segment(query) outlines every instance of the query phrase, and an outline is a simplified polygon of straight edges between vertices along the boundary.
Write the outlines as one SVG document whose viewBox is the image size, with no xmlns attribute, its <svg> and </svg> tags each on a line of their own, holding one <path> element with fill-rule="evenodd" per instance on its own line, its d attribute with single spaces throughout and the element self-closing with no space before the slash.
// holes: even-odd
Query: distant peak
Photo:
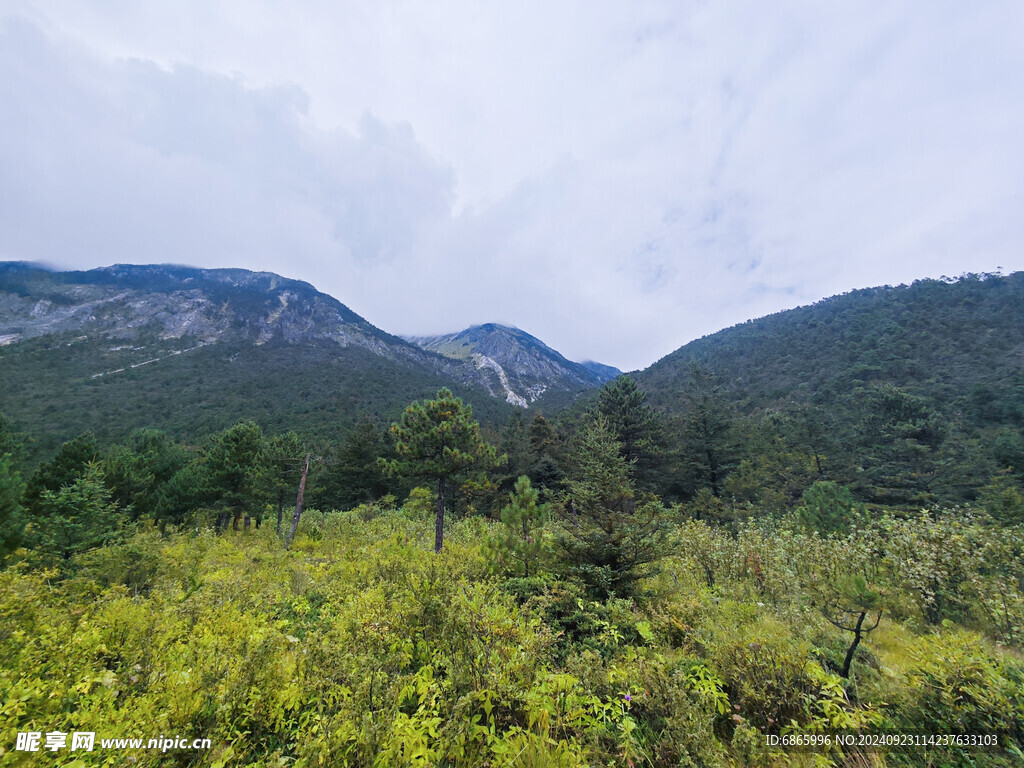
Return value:
<svg viewBox="0 0 1024 768">
<path fill-rule="evenodd" d="M 489 332 L 504 331 L 519 334 L 526 333 L 519 328 L 498 323 L 486 323 L 470 326 L 467 331 L 479 330 L 480 331 Z"/>
</svg>

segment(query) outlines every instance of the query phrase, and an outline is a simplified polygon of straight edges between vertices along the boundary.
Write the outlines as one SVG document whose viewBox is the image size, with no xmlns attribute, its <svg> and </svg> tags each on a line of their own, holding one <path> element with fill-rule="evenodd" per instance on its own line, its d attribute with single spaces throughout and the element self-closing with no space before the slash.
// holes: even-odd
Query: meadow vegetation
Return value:
<svg viewBox="0 0 1024 768">
<path fill-rule="evenodd" d="M 254 422 L 242 422 L 192 447 L 147 430 L 111 447 L 82 435 L 30 472 L 8 423 L 0 424 L 0 555 L 0 758 L 25 766 L 42 757 L 13 751 L 15 732 L 96 731 L 97 737 L 177 735 L 212 739 L 211 751 L 133 752 L 134 765 L 375 766 L 1014 766 L 1024 761 L 1024 532 L 1018 476 L 1008 467 L 986 484 L 976 503 L 952 507 L 879 505 L 817 472 L 814 456 L 781 442 L 716 474 L 708 459 L 691 473 L 699 488 L 681 501 L 671 501 L 665 461 L 675 449 L 632 380 L 622 379 L 608 386 L 594 409 L 573 422 L 513 421 L 486 446 L 467 406 L 444 390 L 431 403 L 415 404 L 387 435 L 368 425 L 345 444 L 318 456 L 294 540 L 285 537 L 301 461 L 311 448 L 296 434 L 267 436 Z M 792 750 L 770 745 L 768 738 L 841 734 L 997 735 L 999 745 L 985 749 L 930 745 L 875 750 L 857 746 Z M 62 752 L 44 758 L 56 765 L 121 765 L 127 754 Z M 744 502 L 726 491 L 757 488 Z M 722 440 L 707 417 L 705 439 Z"/>
</svg>

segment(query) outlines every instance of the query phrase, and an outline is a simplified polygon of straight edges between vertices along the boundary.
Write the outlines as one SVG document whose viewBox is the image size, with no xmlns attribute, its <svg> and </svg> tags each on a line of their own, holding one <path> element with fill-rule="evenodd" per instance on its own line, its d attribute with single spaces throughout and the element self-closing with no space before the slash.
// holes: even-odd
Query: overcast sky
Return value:
<svg viewBox="0 0 1024 768">
<path fill-rule="evenodd" d="M 0 260 L 42 260 L 63 268 L 158 262 L 268 270 L 313 283 L 386 331 L 402 334 L 441 333 L 488 321 L 517 325 L 573 359 L 593 359 L 627 369 L 645 367 L 689 340 L 741 321 L 859 287 L 907 282 L 921 277 L 1024 268 L 1024 3 L 1006 2 L 536 2 L 378 2 L 232 0 L 0 2 Z"/>
</svg>

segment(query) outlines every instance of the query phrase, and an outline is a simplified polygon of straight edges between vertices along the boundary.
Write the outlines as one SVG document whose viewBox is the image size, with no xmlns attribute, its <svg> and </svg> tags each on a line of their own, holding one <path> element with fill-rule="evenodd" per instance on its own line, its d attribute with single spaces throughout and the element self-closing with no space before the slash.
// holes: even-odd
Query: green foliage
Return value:
<svg viewBox="0 0 1024 768">
<path fill-rule="evenodd" d="M 636 593 L 636 581 L 656 571 L 655 564 L 664 552 L 666 512 L 656 499 L 636 497 L 629 475 L 629 466 L 603 417 L 597 416 L 583 430 L 574 451 L 574 473 L 566 483 L 565 497 L 558 508 L 563 523 L 558 538 L 558 545 L 566 560 L 568 572 L 582 581 L 593 595 L 603 599 L 610 595 L 627 596 Z"/>
<path fill-rule="evenodd" d="M 797 519 L 806 527 L 826 535 L 832 533 L 847 534 L 850 529 L 866 523 L 868 518 L 865 506 L 856 502 L 850 490 L 831 481 L 818 480 L 803 493 L 800 506 L 795 511 Z"/>
<path fill-rule="evenodd" d="M 386 455 L 387 449 L 382 432 L 369 420 L 361 420 L 355 427 L 343 443 L 337 455 L 338 462 L 333 474 L 336 487 L 335 498 L 338 508 L 345 509 L 354 504 L 378 499 L 387 493 L 389 488 L 377 463 L 379 458 Z"/>
<path fill-rule="evenodd" d="M 238 422 L 188 451 L 160 432 L 145 429 L 103 452 L 89 435 L 67 443 L 31 477 L 24 511 L 15 441 L 0 423 L 0 669 L 0 730 L 94 730 L 104 735 L 190 734 L 214 740 L 210 754 L 131 754 L 135 764 L 550 766 L 809 765 L 1011 765 L 1020 760 L 1024 705 L 1024 527 L 1020 524 L 1022 411 L 1009 393 L 1021 391 L 995 357 L 988 372 L 969 371 L 955 354 L 923 380 L 879 345 L 900 338 L 902 323 L 922 320 L 917 308 L 875 329 L 879 308 L 899 309 L 884 291 L 849 298 L 863 316 L 841 317 L 828 302 L 800 315 L 821 338 L 798 349 L 777 323 L 766 339 L 745 328 L 699 344 L 729 359 L 746 358 L 744 375 L 695 368 L 671 385 L 678 418 L 656 416 L 631 378 L 607 388 L 591 421 L 512 420 L 500 437 L 510 465 L 503 475 L 469 408 L 449 391 L 411 406 L 392 429 L 395 451 L 368 417 L 342 445 L 327 445 L 310 497 L 349 512 L 307 510 L 289 551 L 269 527 L 237 527 L 239 517 L 290 504 L 305 443 L 296 432 L 270 437 L 253 421 Z M 1003 745 L 994 752 L 928 749 L 912 754 L 792 753 L 768 747 L 765 735 L 920 731 L 999 734 Z M 655 454 L 673 470 L 653 484 L 687 501 L 672 511 L 637 487 L 644 455 L 660 426 L 673 435 L 678 450 Z M 921 511 L 918 502 L 973 499 L 985 477 L 979 505 Z M 379 471 L 436 482 L 434 491 L 404 486 L 385 483 Z M 1005 292 L 1004 281 L 967 280 L 967 293 Z M 948 288 L 930 283 L 914 288 L 936 304 Z M 809 375 L 797 359 L 809 350 L 823 356 Z M 652 373 L 644 382 L 656 404 L 667 402 Z M 868 515 L 860 499 L 897 504 Z M 112 760 L 109 754 L 82 757 L 84 765 Z M 319 391 L 299 374 L 296 387 Z"/>
<path fill-rule="evenodd" d="M 851 732 L 1000 732 L 1006 747 L 1019 737 L 1022 680 L 1019 658 L 973 633 L 957 628 L 922 635 L 896 617 L 881 626 L 848 685 L 830 670 L 846 644 L 812 606 L 815 580 L 828 579 L 863 597 L 880 585 L 895 605 L 906 597 L 898 564 L 878 563 L 870 581 L 852 578 L 875 562 L 892 530 L 875 524 L 842 538 L 752 520 L 731 533 L 695 520 L 676 528 L 660 573 L 645 583 L 653 598 L 641 605 L 625 599 L 593 600 L 580 585 L 547 575 L 496 581 L 481 543 L 499 535 L 504 524 L 469 518 L 451 524 L 443 553 L 432 553 L 431 521 L 381 507 L 374 515 L 310 512 L 303 517 L 292 551 L 268 527 L 236 533 L 166 533 L 145 524 L 129 537 L 70 556 L 63 580 L 23 562 L 0 572 L 0 726 L 4 731 L 93 730 L 99 734 L 147 737 L 159 731 L 212 739 L 210 753 L 131 753 L 137 765 L 202 764 L 365 766 L 418 765 L 484 766 L 703 765 L 787 764 L 793 753 L 772 753 L 764 735 Z M 1006 753 L 931 752 L 935 765 L 1013 765 Z M 969 563 L 980 580 L 1007 568 L 1006 556 L 974 532 L 980 558 Z M 932 518 L 903 520 L 899 535 L 917 542 L 936 535 Z M 835 750 L 805 756 L 842 764 Z M 97 751 L 84 764 L 100 764 L 114 753 Z M 709 588 L 703 562 L 715 573 Z"/>
<path fill-rule="evenodd" d="M 741 433 L 745 421 L 755 424 L 764 413 L 777 412 L 792 420 L 783 433 L 789 448 L 807 455 L 819 478 L 851 487 L 860 500 L 911 507 L 923 504 L 961 504 L 975 500 L 978 490 L 994 472 L 1009 467 L 1024 473 L 1024 396 L 1024 387 L 1015 352 L 1023 342 L 1024 272 L 1008 276 L 966 275 L 957 281 L 923 280 L 907 286 L 861 290 L 739 325 L 691 342 L 635 376 L 652 406 L 663 411 L 667 424 L 677 423 L 675 443 L 682 452 L 662 495 L 690 501 L 701 487 L 712 487 L 713 496 L 722 495 L 726 479 L 744 459 L 756 460 L 764 449 L 731 438 L 728 422 Z M 701 407 L 700 390 L 718 398 Z"/>
<path fill-rule="evenodd" d="M 436 509 L 436 501 L 435 494 L 428 488 L 420 486 L 413 488 L 402 507 L 403 513 L 410 518 L 426 520 L 433 516 Z"/>
<path fill-rule="evenodd" d="M 908 650 L 911 661 L 905 670 L 892 707 L 887 714 L 885 727 L 893 732 L 966 733 L 998 735 L 1003 749 L 986 755 L 992 766 L 1017 764 L 1008 746 L 1012 745 L 1019 758 L 1024 734 L 1024 668 L 1019 659 L 999 659 L 987 651 L 982 638 L 962 630 L 915 639 Z M 920 750 L 915 757 L 933 765 L 950 767 L 971 764 L 972 752 L 955 747 Z"/>
<path fill-rule="evenodd" d="M 55 492 L 77 480 L 85 471 L 88 465 L 101 459 L 94 436 L 90 433 L 84 433 L 62 444 L 54 457 L 49 461 L 39 466 L 28 482 L 25 494 L 25 505 L 31 510 L 36 510 L 45 491 Z"/>
<path fill-rule="evenodd" d="M 20 543 L 25 522 L 22 515 L 21 500 L 25 487 L 18 472 L 13 469 L 10 454 L 0 454 L 0 563 L 3 557 L 15 549 Z"/>
<path fill-rule="evenodd" d="M 0 412 L 0 457 L 7 455 L 9 456 L 13 466 L 17 467 L 18 463 L 24 459 L 26 437 L 15 430 L 10 420 L 4 413 Z"/>
<path fill-rule="evenodd" d="M 980 501 L 981 505 L 993 518 L 1006 525 L 1024 525 L 1024 486 L 1014 475 L 1011 470 L 1003 470 L 993 477 L 988 485 L 982 488 Z"/>
<path fill-rule="evenodd" d="M 144 429 L 133 432 L 125 443 L 113 446 L 107 453 L 102 463 L 106 483 L 111 490 L 113 499 L 124 509 L 129 510 L 133 519 L 156 516 L 160 507 L 164 488 L 174 475 L 185 466 L 189 458 L 185 449 L 172 441 L 162 432 Z"/>
<path fill-rule="evenodd" d="M 39 551 L 63 564 L 74 556 L 112 541 L 118 536 L 122 521 L 122 517 L 106 485 L 99 464 L 93 462 L 71 483 L 56 490 L 42 489 L 38 502 L 31 512 L 30 521 L 26 534 Z"/>
<path fill-rule="evenodd" d="M 604 419 L 613 437 L 620 445 L 620 453 L 630 468 L 631 476 L 640 490 L 653 491 L 660 483 L 660 472 L 664 452 L 662 431 L 660 425 L 660 415 L 646 403 L 646 394 L 638 388 L 635 380 L 628 374 L 614 379 L 602 388 L 597 399 L 597 411 Z"/>
<path fill-rule="evenodd" d="M 550 516 L 550 504 L 539 504 L 539 492 L 533 488 L 529 478 L 525 475 L 519 477 L 509 498 L 509 503 L 502 509 L 501 518 L 503 524 L 499 534 L 492 541 L 491 552 L 497 570 L 511 577 L 536 575 L 542 567 L 551 547 L 546 539 L 544 527 Z"/>
<path fill-rule="evenodd" d="M 716 499 L 721 497 L 726 478 L 735 467 L 740 457 L 737 429 L 737 414 L 725 398 L 721 388 L 707 371 L 693 368 L 685 395 L 687 405 L 681 429 L 682 459 L 684 481 L 683 494 L 689 496 L 706 487 Z"/>
<path fill-rule="evenodd" d="M 285 507 L 294 499 L 301 478 L 306 450 L 300 438 L 293 431 L 282 435 L 276 435 L 264 440 L 261 447 L 261 455 L 254 458 L 254 466 L 251 471 L 254 495 L 266 501 L 276 513 L 275 533 L 281 534 Z"/>
<path fill-rule="evenodd" d="M 474 406 L 477 418 L 491 424 L 504 422 L 513 407 L 478 388 L 450 383 L 450 378 L 403 359 L 389 359 L 367 349 L 328 342 L 290 343 L 275 338 L 262 345 L 228 339 L 201 347 L 196 338 L 165 339 L 142 330 L 132 345 L 112 345 L 109 338 L 80 340 L 72 336 L 33 338 L 4 347 L 0 359 L 0 379 L 5 383 L 4 410 L 17 425 L 36 439 L 27 448 L 32 463 L 48 457 L 65 441 L 84 431 L 92 431 L 104 445 L 122 441 L 140 426 L 162 430 L 175 439 L 191 444 L 244 420 L 256 420 L 270 435 L 294 430 L 306 440 L 341 442 L 362 418 L 385 424 L 399 417 L 404 406 L 416 398 L 428 397 L 446 384 Z M 130 366 L 156 358 L 160 362 L 135 368 Z M 120 370 L 124 371 L 94 378 L 94 374 Z"/>
<path fill-rule="evenodd" d="M 564 444 L 554 426 L 540 413 L 536 413 L 530 423 L 528 432 L 530 465 L 528 473 L 534 485 L 540 489 L 542 498 L 546 498 L 559 487 L 564 479 L 566 458 Z"/>
<path fill-rule="evenodd" d="M 472 420 L 472 408 L 466 405 L 446 387 L 438 392 L 437 398 L 423 403 L 415 402 L 406 409 L 400 422 L 392 425 L 391 429 L 398 458 L 391 460 L 380 458 L 380 468 L 389 475 L 424 477 L 436 481 L 438 489 L 437 508 L 435 526 L 435 551 L 440 552 L 443 546 L 445 492 L 451 480 L 471 470 L 481 471 L 491 469 L 499 463 L 495 449 L 481 439 L 479 424 Z"/>
</svg>

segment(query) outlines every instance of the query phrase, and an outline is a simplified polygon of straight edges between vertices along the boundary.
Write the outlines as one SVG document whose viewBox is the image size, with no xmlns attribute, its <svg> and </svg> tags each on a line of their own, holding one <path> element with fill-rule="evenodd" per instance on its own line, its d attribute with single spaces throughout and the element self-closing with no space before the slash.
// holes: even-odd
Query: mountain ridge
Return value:
<svg viewBox="0 0 1024 768">
<path fill-rule="evenodd" d="M 526 408 L 549 392 L 574 392 L 598 387 L 610 378 L 581 364 L 571 361 L 532 335 L 516 327 L 495 323 L 483 323 L 454 333 L 431 336 L 403 336 L 407 340 L 422 348 L 456 360 L 471 362 L 481 371 L 491 371 L 497 378 L 507 402 Z M 607 371 L 621 372 L 609 366 L 600 366 Z"/>
<path fill-rule="evenodd" d="M 725 328 L 684 345 L 633 375 L 648 393 L 651 403 L 671 413 L 685 410 L 685 393 L 699 373 L 713 377 L 715 387 L 745 409 L 770 409 L 786 403 L 835 407 L 855 394 L 886 383 L 926 397 L 949 409 L 951 417 L 998 393 L 1017 391 L 1024 397 L 1024 271 L 1006 275 L 965 275 L 957 279 L 924 279 L 905 285 L 859 289 Z"/>
<path fill-rule="evenodd" d="M 442 387 L 449 387 L 475 407 L 482 421 L 500 422 L 506 417 L 507 379 L 518 374 L 506 364 L 488 367 L 438 354 L 379 329 L 336 299 L 308 284 L 271 273 L 236 269 L 207 269 L 175 265 L 115 265 L 87 271 L 61 271 L 26 262 L 0 262 L 0 375 L 4 388 L 1 410 L 53 443 L 89 429 L 116 440 L 138 425 L 165 428 L 185 437 L 219 429 L 251 412 L 267 423 L 286 429 L 298 427 L 326 434 L 349 428 L 360 415 L 384 422 L 395 419 L 411 400 L 432 396 Z M 168 414 L 151 406 L 149 398 L 181 408 L 181 415 Z M 229 398 L 231 386 L 254 394 L 251 403 Z M 319 411 L 343 426 L 320 423 L 314 415 Z M 179 404 L 165 397 L 164 391 L 184 393 Z M 570 398 L 586 387 L 581 383 L 573 389 L 560 386 Z"/>
</svg>

